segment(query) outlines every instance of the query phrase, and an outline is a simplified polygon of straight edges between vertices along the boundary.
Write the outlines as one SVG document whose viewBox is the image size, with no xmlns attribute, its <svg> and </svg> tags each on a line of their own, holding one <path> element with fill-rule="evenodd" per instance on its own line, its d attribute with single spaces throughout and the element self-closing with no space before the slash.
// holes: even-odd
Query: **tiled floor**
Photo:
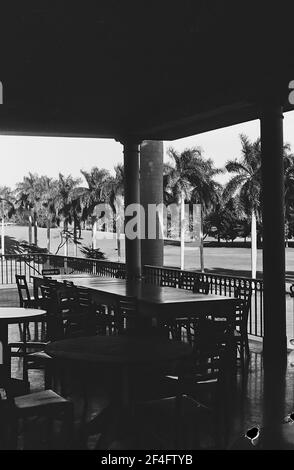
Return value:
<svg viewBox="0 0 294 470">
<path fill-rule="evenodd" d="M 239 367 L 236 382 L 231 392 L 229 413 L 230 417 L 228 446 L 230 447 L 243 436 L 248 429 L 254 426 L 261 426 L 271 427 L 272 423 L 281 423 L 284 417 L 294 411 L 294 351 L 289 352 L 286 370 L 271 368 L 265 373 L 263 366 L 263 360 L 261 343 L 252 342 L 250 363 L 247 370 L 242 374 Z M 87 413 L 87 419 L 102 409 L 107 401 L 99 378 L 92 375 L 86 379 L 78 374 L 75 380 L 71 377 L 70 382 L 70 394 L 74 401 L 77 424 L 80 420 L 83 412 L 83 394 L 86 389 L 89 397 L 89 407 Z M 0 289 L 0 306 L 9 306 L 18 305 L 18 297 L 15 289 Z M 43 390 L 44 383 L 42 371 L 30 371 L 31 391 Z M 21 360 L 13 359 L 12 375 L 21 378 L 22 368 Z M 14 326 L 10 328 L 10 340 L 18 335 L 18 328 Z M 143 447 L 148 448 L 147 441 Z M 275 448 L 275 440 L 272 447 Z"/>
</svg>

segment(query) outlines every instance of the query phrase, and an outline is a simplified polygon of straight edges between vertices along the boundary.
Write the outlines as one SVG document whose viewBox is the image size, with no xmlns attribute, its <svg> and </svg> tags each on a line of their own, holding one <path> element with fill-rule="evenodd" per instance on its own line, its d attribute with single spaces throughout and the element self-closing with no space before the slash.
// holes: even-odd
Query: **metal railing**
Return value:
<svg viewBox="0 0 294 470">
<path fill-rule="evenodd" d="M 262 337 L 264 332 L 263 311 L 263 284 L 262 280 L 255 280 L 250 278 L 212 273 L 204 273 L 196 271 L 185 271 L 175 268 L 144 266 L 143 273 L 146 282 L 159 285 L 162 279 L 167 280 L 178 288 L 192 289 L 196 280 L 204 281 L 209 283 L 210 293 L 232 297 L 236 287 L 250 287 L 252 290 L 252 297 L 249 315 L 248 326 L 248 333 L 253 336 Z M 0 256 L 0 284 L 15 284 L 15 274 L 24 274 L 29 280 L 32 275 L 37 273 L 41 274 L 42 269 L 55 268 L 59 268 L 61 273 L 71 274 L 86 273 L 99 276 L 120 277 L 125 277 L 125 264 L 123 263 L 83 258 L 67 257 L 57 255 L 37 254 L 29 254 L 25 255 L 10 255 Z"/>
<path fill-rule="evenodd" d="M 29 280 L 32 275 L 41 274 L 43 269 L 56 268 L 60 269 L 60 273 L 71 274 L 88 273 L 93 275 L 115 277 L 118 272 L 125 273 L 125 267 L 124 263 L 104 261 L 93 259 L 69 257 L 55 255 L 39 254 L 24 254 L 20 255 L 0 255 L 0 284 L 15 284 L 15 274 L 20 274 L 25 275 Z"/>
<path fill-rule="evenodd" d="M 234 296 L 235 288 L 239 287 L 252 289 L 252 298 L 249 312 L 248 327 L 248 334 L 258 337 L 262 337 L 264 332 L 263 311 L 263 281 L 244 277 L 210 273 L 204 273 L 196 271 L 181 271 L 181 269 L 149 266 L 144 266 L 144 273 L 145 281 L 159 286 L 162 278 L 170 284 L 175 284 L 177 288 L 193 289 L 194 282 L 198 280 L 208 282 L 210 293 L 232 297 Z"/>
</svg>

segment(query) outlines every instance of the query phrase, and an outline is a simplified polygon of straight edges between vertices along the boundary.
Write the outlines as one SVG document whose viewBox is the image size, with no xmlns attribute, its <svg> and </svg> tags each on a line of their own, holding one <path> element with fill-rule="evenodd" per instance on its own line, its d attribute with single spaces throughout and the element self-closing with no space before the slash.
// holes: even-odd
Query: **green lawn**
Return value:
<svg viewBox="0 0 294 470">
<path fill-rule="evenodd" d="M 204 247 L 204 253 L 205 269 L 213 272 L 241 275 L 250 275 L 250 248 L 235 248 L 230 246 L 228 247 Z M 28 231 L 27 227 L 11 226 L 5 227 L 6 238 L 6 246 L 9 253 L 17 241 L 28 239 Z M 98 235 L 97 246 L 104 252 L 109 260 L 113 261 L 117 261 L 116 241 L 114 237 L 106 240 L 102 231 Z M 199 253 L 199 249 L 188 245 L 185 250 L 185 269 L 191 270 L 200 269 Z M 169 245 L 164 247 L 164 262 L 166 266 L 171 266 L 178 267 L 180 264 L 180 247 Z M 287 275 L 294 278 L 294 248 L 286 248 Z M 51 242 L 52 252 L 55 253 L 60 240 L 60 229 L 51 229 Z M 38 233 L 38 243 L 40 247 L 46 247 L 46 229 L 39 228 Z M 84 245 L 90 245 L 91 241 L 91 230 L 83 230 L 80 242 Z M 257 266 L 260 276 L 262 267 L 262 255 L 261 250 L 258 250 L 258 259 Z M 74 257 L 75 253 L 74 245 L 70 244 L 69 249 L 69 255 Z M 122 260 L 124 260 L 124 242 L 122 239 Z M 58 254 L 65 254 L 62 248 Z"/>
</svg>

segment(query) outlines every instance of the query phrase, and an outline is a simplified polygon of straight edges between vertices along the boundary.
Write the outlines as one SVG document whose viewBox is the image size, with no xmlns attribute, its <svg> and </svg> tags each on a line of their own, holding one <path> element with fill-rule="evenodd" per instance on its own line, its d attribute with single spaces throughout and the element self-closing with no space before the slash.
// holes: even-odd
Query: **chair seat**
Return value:
<svg viewBox="0 0 294 470">
<path fill-rule="evenodd" d="M 17 411 L 23 413 L 30 412 L 33 410 L 37 411 L 41 409 L 43 410 L 50 409 L 53 407 L 59 407 L 65 404 L 70 402 L 53 391 L 51 390 L 44 390 L 44 391 L 32 393 L 27 395 L 19 396 L 14 399 L 14 403 Z"/>
<path fill-rule="evenodd" d="M 30 340 L 26 342 L 26 348 L 29 349 L 39 349 L 44 348 L 47 344 L 46 342 L 36 341 L 30 341 Z M 9 343 L 9 347 L 12 348 L 20 348 L 24 346 L 24 342 L 22 341 L 15 341 L 17 342 L 13 342 Z"/>
<path fill-rule="evenodd" d="M 48 355 L 45 351 L 38 351 L 33 353 L 27 354 L 27 361 L 41 362 L 48 361 L 52 361 L 52 357 Z"/>
</svg>

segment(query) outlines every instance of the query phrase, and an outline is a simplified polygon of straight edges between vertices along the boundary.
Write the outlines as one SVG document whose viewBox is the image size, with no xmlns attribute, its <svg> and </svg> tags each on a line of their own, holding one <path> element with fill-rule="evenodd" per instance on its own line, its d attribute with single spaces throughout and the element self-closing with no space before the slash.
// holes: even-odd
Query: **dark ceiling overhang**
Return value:
<svg viewBox="0 0 294 470">
<path fill-rule="evenodd" d="M 288 84 L 294 77 L 294 47 L 290 2 L 258 2 L 179 0 L 181 1 L 103 0 L 78 2 L 40 1 L 12 1 L 2 9 L 0 23 L 0 79 L 3 84 L 4 104 L 0 106 L 0 134 L 11 134 L 119 138 L 131 136 L 147 139 L 170 140 L 258 118 L 263 102 L 278 98 L 286 111 L 292 109 L 288 100 Z"/>
</svg>

